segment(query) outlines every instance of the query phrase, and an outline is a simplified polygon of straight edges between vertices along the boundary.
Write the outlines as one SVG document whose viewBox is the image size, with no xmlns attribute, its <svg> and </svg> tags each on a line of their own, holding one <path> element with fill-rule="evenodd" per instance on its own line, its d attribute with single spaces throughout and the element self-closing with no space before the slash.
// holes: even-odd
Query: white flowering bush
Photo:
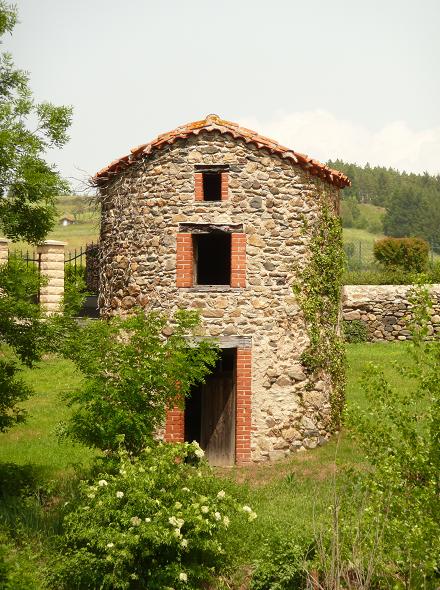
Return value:
<svg viewBox="0 0 440 590">
<path fill-rule="evenodd" d="M 117 474 L 101 474 L 92 482 L 83 482 L 81 502 L 65 516 L 65 530 L 60 549 L 60 558 L 49 576 L 51 586 L 57 590 L 74 588 L 79 590 L 92 588 L 109 589 L 186 589 L 199 588 L 201 583 L 217 575 L 225 561 L 228 525 L 236 518 L 251 523 L 257 516 L 249 506 L 241 506 L 227 491 L 220 489 L 221 482 L 215 479 L 207 465 L 200 458 L 203 452 L 195 442 L 175 445 L 156 443 L 148 447 L 136 458 L 130 457 L 125 450 L 120 452 Z"/>
</svg>

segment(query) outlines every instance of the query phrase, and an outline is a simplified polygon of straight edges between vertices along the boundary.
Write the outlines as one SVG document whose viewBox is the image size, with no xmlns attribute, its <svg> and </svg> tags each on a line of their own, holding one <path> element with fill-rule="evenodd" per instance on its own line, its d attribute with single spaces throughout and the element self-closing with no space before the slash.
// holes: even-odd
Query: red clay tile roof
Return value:
<svg viewBox="0 0 440 590">
<path fill-rule="evenodd" d="M 209 115 L 203 120 L 194 122 L 181 126 L 170 132 L 160 135 L 150 143 L 144 144 L 132 149 L 131 153 L 114 161 L 98 172 L 92 180 L 98 185 L 103 183 L 135 162 L 149 155 L 152 151 L 173 143 L 179 139 L 185 139 L 193 135 L 198 135 L 201 131 L 212 132 L 216 131 L 222 134 L 229 134 L 248 143 L 252 143 L 261 149 L 265 149 L 291 161 L 316 176 L 330 183 L 342 188 L 351 184 L 347 176 L 307 156 L 280 145 L 275 141 L 246 128 L 242 127 L 235 123 L 224 120 L 216 115 Z"/>
</svg>

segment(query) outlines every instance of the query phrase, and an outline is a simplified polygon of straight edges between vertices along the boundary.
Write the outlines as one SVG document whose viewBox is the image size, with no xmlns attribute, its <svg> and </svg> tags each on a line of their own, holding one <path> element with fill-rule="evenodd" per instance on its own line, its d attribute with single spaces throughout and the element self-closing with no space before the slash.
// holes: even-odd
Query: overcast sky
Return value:
<svg viewBox="0 0 440 590">
<path fill-rule="evenodd" d="M 27 0 L 16 0 L 20 23 L 2 46 L 13 54 L 16 65 L 31 72 L 31 86 L 37 99 L 75 107 L 70 144 L 50 156 L 66 177 L 84 179 L 133 147 L 177 126 L 215 113 L 266 134 L 294 149 L 324 161 L 338 157 L 353 162 L 390 166 L 406 171 L 440 173 L 440 83 L 439 79 L 440 37 L 440 0 Z"/>
</svg>

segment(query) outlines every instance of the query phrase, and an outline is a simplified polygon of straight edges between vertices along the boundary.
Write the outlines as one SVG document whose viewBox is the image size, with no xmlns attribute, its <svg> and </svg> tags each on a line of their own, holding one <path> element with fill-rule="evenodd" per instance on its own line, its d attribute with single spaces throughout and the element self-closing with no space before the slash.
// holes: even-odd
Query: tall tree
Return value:
<svg viewBox="0 0 440 590">
<path fill-rule="evenodd" d="M 35 244 L 42 240 L 53 225 L 55 210 L 55 196 L 66 190 L 68 186 L 54 167 L 44 160 L 48 149 L 64 145 L 68 139 L 67 130 L 71 122 L 72 108 L 63 106 L 58 107 L 46 102 L 38 105 L 33 99 L 28 74 L 15 68 L 10 53 L 0 53 L 0 232 L 14 241 L 22 239 Z M 31 295 L 37 288 L 39 276 L 27 269 L 17 259 L 12 259 L 0 269 L 0 345 L 4 345 L 0 351 L 0 432 L 23 419 L 24 415 L 16 403 L 29 396 L 30 390 L 17 375 L 19 369 L 18 360 L 30 364 L 39 358 L 49 324 L 41 322 L 39 307 L 31 302 Z M 7 33 L 11 33 L 17 21 L 17 14 L 14 7 L 0 0 L 0 39 Z"/>
</svg>

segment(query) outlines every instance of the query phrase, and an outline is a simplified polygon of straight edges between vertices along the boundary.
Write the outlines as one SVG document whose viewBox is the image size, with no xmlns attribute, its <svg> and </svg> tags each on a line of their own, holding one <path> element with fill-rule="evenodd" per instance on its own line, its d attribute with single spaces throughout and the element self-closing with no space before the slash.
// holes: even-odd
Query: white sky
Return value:
<svg viewBox="0 0 440 590">
<path fill-rule="evenodd" d="M 177 0 L 17 0 L 20 22 L 11 37 L 6 37 L 2 48 L 12 52 L 16 65 L 31 72 L 31 86 L 37 99 L 75 107 L 70 143 L 61 151 L 49 155 L 65 176 L 82 180 L 132 148 L 178 126 L 212 113 L 244 125 L 320 160 L 339 157 L 347 161 L 392 166 L 406 171 L 440 173 L 440 33 L 440 0 Z"/>
</svg>

